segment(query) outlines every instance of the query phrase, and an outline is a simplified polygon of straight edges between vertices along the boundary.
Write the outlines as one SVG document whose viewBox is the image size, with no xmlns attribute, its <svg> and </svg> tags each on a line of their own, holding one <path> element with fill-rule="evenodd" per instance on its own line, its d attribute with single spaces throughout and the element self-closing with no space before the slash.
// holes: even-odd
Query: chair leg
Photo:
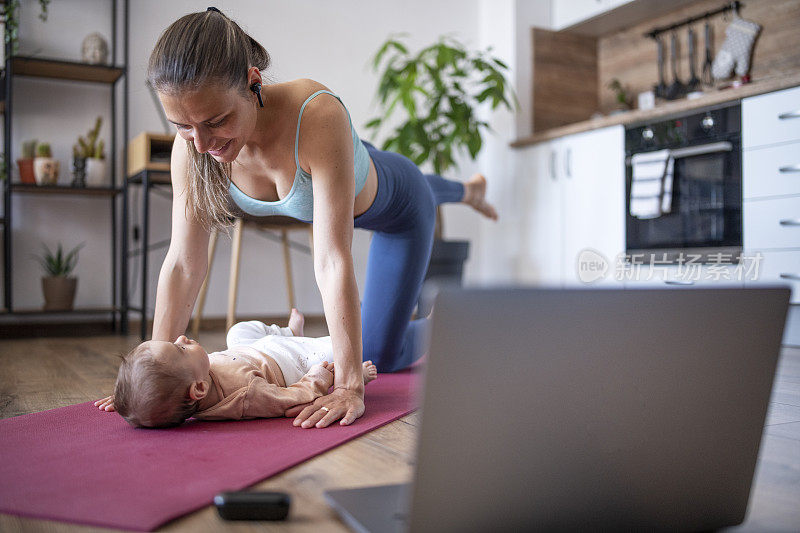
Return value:
<svg viewBox="0 0 800 533">
<path fill-rule="evenodd" d="M 211 269 L 213 264 L 218 234 L 216 229 L 211 232 L 210 236 L 208 252 L 208 264 L 206 276 L 200 290 L 195 308 L 195 314 L 192 327 L 192 338 L 197 339 L 199 335 L 199 330 L 205 303 L 209 283 L 211 275 Z"/>
<path fill-rule="evenodd" d="M 295 307 L 295 302 L 293 278 L 291 265 L 290 250 L 288 238 L 288 232 L 285 228 L 281 230 L 283 246 L 284 261 L 286 274 L 287 292 L 290 309 Z"/>
<path fill-rule="evenodd" d="M 228 308 L 226 324 L 226 332 L 232 327 L 235 321 L 235 313 L 238 285 L 242 235 L 243 229 L 243 219 L 236 218 L 232 238 L 231 264 L 230 268 L 228 302 Z"/>
</svg>

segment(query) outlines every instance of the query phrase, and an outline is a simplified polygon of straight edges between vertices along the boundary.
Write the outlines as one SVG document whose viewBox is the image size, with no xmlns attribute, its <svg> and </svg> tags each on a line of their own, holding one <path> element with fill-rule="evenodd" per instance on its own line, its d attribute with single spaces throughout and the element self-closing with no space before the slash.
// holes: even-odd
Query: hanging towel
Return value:
<svg viewBox="0 0 800 533">
<path fill-rule="evenodd" d="M 672 195 L 673 183 L 674 161 L 674 157 L 670 155 L 667 162 L 662 180 L 661 209 L 661 214 L 667 214 L 671 212 L 672 208 Z"/>
<path fill-rule="evenodd" d="M 630 214 L 636 218 L 645 219 L 656 218 L 671 211 L 672 199 L 672 188 L 674 160 L 670 155 L 670 150 L 666 149 L 658 151 L 636 154 L 631 157 L 632 173 L 632 179 L 630 193 Z"/>
</svg>

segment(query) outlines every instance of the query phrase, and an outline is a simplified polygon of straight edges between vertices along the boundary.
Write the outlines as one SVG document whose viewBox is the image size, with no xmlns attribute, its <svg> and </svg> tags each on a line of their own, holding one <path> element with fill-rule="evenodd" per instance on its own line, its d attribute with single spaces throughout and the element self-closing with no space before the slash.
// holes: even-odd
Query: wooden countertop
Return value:
<svg viewBox="0 0 800 533">
<path fill-rule="evenodd" d="M 756 95 L 780 90 L 800 85 L 800 72 L 785 76 L 761 79 L 739 87 L 713 91 L 694 99 L 684 99 L 658 104 L 655 108 L 646 110 L 635 110 L 588 120 L 539 132 L 512 142 L 510 146 L 514 148 L 519 148 L 573 134 L 620 124 L 627 125 L 687 112 L 692 110 Z"/>
</svg>

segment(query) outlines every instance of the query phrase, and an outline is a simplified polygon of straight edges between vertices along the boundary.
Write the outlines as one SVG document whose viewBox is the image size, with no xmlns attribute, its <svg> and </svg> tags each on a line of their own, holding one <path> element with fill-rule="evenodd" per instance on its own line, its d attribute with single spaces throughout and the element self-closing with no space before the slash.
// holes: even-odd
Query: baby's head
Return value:
<svg viewBox="0 0 800 533">
<path fill-rule="evenodd" d="M 198 410 L 199 400 L 207 395 L 209 388 L 209 358 L 202 346 L 182 335 L 172 343 L 164 341 L 149 341 L 142 343 L 122 358 L 115 387 L 114 398 L 115 410 L 133 426 L 157 428 L 178 426 Z"/>
</svg>

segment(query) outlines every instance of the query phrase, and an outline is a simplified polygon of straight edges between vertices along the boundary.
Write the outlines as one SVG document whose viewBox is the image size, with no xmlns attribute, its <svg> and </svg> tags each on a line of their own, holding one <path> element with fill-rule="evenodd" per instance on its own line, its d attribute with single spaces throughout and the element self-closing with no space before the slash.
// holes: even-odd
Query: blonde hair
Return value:
<svg viewBox="0 0 800 533">
<path fill-rule="evenodd" d="M 265 48 L 242 30 L 240 26 L 220 12 L 210 10 L 186 15 L 175 21 L 162 33 L 150 56 L 146 79 L 149 86 L 159 92 L 172 95 L 185 91 L 191 91 L 214 84 L 224 89 L 237 89 L 245 98 L 250 94 L 247 84 L 247 71 L 252 65 L 263 71 L 269 67 L 271 60 Z M 228 192 L 231 175 L 231 163 L 219 163 L 207 153 L 199 154 L 193 143 L 187 140 L 187 151 L 189 155 L 187 207 L 188 214 L 208 228 L 223 228 L 231 225 L 230 219 L 234 216 Z"/>
<path fill-rule="evenodd" d="M 157 359 L 151 342 L 144 342 L 122 357 L 114 392 L 114 408 L 131 426 L 158 428 L 177 426 L 193 415 L 199 409 L 199 402 L 191 399 L 188 394 L 188 389 L 194 378 L 189 368 L 174 367 Z"/>
</svg>

